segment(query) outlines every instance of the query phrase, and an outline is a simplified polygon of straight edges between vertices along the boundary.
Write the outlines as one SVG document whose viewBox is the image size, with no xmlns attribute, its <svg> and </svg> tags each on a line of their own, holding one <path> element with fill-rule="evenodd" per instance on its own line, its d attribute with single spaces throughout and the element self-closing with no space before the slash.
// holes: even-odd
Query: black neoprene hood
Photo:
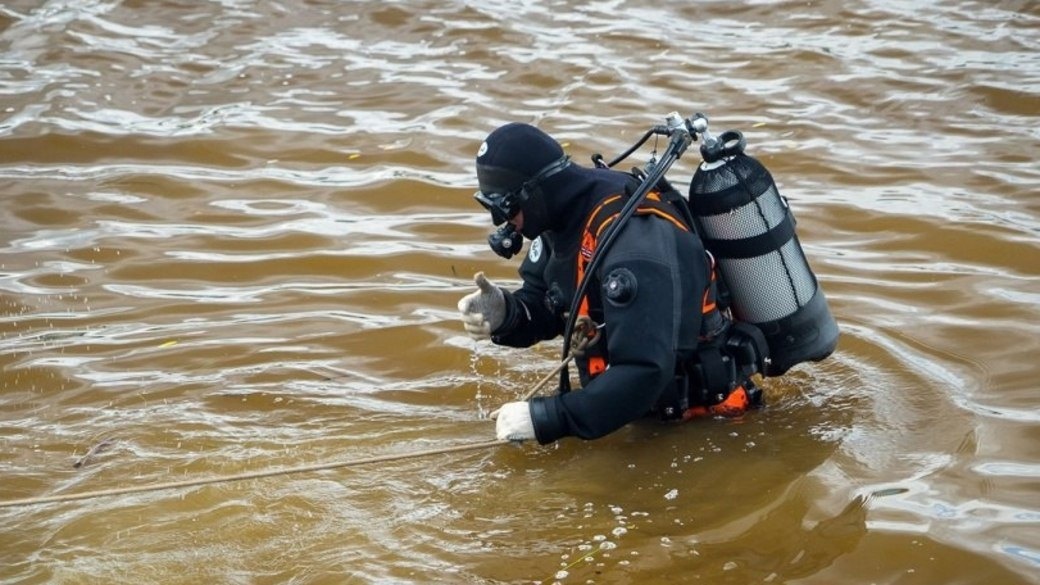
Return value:
<svg viewBox="0 0 1040 585">
<path fill-rule="evenodd" d="M 529 124 L 515 122 L 501 126 L 490 133 L 481 145 L 476 158 L 476 172 L 480 191 L 487 194 L 512 192 L 519 189 L 524 182 L 532 178 L 541 170 L 564 156 L 564 150 L 551 136 Z"/>
</svg>

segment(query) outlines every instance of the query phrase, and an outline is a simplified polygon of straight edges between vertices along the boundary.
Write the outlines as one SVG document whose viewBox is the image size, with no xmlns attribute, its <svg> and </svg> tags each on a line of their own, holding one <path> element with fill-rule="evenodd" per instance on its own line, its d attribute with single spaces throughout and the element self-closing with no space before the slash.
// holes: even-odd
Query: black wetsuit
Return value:
<svg viewBox="0 0 1040 585">
<path fill-rule="evenodd" d="M 569 435 L 591 440 L 605 435 L 649 413 L 662 395 L 674 382 L 677 359 L 684 359 L 696 350 L 701 321 L 701 299 L 708 281 L 707 263 L 702 243 L 695 234 L 681 230 L 667 220 L 651 215 L 636 215 L 629 220 L 599 266 L 588 289 L 592 318 L 605 325 L 599 343 L 608 363 L 608 369 L 590 380 L 586 361 L 576 359 L 583 382 L 583 389 L 530 400 L 530 407 L 537 440 L 544 445 Z M 502 325 L 492 333 L 494 343 L 522 348 L 563 334 L 565 316 L 576 290 L 576 260 L 585 221 L 596 204 L 633 186 L 630 174 L 572 166 L 543 185 L 553 223 L 532 245 L 519 270 L 524 282 L 520 289 L 506 293 L 507 315 Z M 600 287 L 609 279 L 624 278 L 629 294 L 613 299 Z"/>
</svg>

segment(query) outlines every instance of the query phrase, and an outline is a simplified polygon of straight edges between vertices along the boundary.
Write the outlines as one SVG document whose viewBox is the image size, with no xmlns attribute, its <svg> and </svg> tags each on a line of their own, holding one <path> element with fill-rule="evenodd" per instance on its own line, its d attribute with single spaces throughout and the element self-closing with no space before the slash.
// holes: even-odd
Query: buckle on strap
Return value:
<svg viewBox="0 0 1040 585">
<path fill-rule="evenodd" d="M 697 350 L 697 361 L 693 365 L 693 381 L 696 385 L 690 388 L 695 392 L 699 392 L 700 396 L 693 396 L 691 401 L 696 403 L 717 404 L 725 399 L 736 383 L 736 366 L 731 356 L 714 346 L 709 346 Z"/>
<path fill-rule="evenodd" d="M 734 321 L 731 326 L 726 337 L 725 345 L 728 352 L 737 360 L 739 369 L 743 375 L 749 376 L 753 374 L 765 372 L 765 366 L 769 359 L 769 347 L 764 334 L 758 326 L 738 321 Z"/>
</svg>

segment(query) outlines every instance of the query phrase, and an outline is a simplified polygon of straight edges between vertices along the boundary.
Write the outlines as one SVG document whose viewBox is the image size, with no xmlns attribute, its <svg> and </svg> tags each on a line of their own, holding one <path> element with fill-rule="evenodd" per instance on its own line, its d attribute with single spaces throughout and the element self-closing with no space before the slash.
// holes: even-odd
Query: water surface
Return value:
<svg viewBox="0 0 1040 585">
<path fill-rule="evenodd" d="M 801 239 L 844 335 L 834 356 L 767 382 L 768 407 L 739 420 L 675 425 L 639 422 L 599 441 L 499 447 L 367 466 L 175 490 L 0 510 L 0 583 L 30 583 L 1037 583 L 1040 572 L 1040 419 L 1035 382 L 1040 351 L 1040 166 L 1040 13 L 1033 2 L 758 1 L 754 2 L 486 2 L 15 1 L 0 7 L 0 461 L 0 500 L 107 489 L 436 449 L 494 438 L 487 412 L 521 395 L 554 366 L 556 343 L 516 352 L 465 338 L 454 309 L 478 269 L 505 285 L 517 286 L 516 263 L 497 258 L 485 246 L 486 216 L 471 200 L 475 151 L 485 133 L 508 120 L 534 123 L 558 137 L 577 162 L 619 153 L 670 112 L 707 112 L 715 129 L 740 128 L 792 203 Z M 668 176 L 686 184 L 698 158 L 691 149 Z M 629 164 L 644 164 L 653 151 L 648 145 Z"/>
</svg>

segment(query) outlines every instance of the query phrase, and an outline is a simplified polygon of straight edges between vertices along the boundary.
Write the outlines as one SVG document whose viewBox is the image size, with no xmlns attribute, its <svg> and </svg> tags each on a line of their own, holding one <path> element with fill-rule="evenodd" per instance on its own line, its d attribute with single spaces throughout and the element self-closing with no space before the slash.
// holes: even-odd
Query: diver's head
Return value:
<svg viewBox="0 0 1040 585">
<path fill-rule="evenodd" d="M 551 220 L 542 184 L 546 179 L 568 167 L 570 163 L 561 146 L 549 135 L 533 126 L 522 123 L 509 123 L 492 131 L 479 148 L 476 159 L 476 168 L 479 190 L 473 197 L 491 213 L 493 225 L 498 226 L 508 222 L 517 227 L 526 238 L 533 239 L 549 228 Z"/>
</svg>

